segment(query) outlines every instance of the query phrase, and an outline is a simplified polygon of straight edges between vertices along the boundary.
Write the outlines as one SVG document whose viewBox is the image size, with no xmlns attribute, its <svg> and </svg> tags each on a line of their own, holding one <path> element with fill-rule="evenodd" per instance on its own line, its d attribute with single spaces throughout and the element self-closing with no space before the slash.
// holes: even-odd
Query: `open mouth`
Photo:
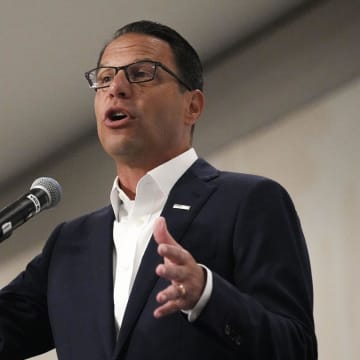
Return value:
<svg viewBox="0 0 360 360">
<path fill-rule="evenodd" d="M 109 119 L 112 121 L 118 121 L 123 119 L 127 117 L 127 115 L 121 112 L 111 112 L 109 115 Z"/>
</svg>

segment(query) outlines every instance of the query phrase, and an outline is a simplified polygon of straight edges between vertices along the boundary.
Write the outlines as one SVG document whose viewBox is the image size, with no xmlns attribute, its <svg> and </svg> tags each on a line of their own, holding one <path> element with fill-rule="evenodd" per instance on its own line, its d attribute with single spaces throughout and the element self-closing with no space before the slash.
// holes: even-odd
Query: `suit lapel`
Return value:
<svg viewBox="0 0 360 360">
<path fill-rule="evenodd" d="M 178 243 L 182 243 L 184 234 L 196 215 L 204 205 L 208 198 L 216 188 L 215 184 L 209 181 L 216 177 L 219 172 L 203 160 L 197 160 L 194 165 L 190 168 L 178 182 L 170 193 L 162 214 L 165 217 L 169 231 Z"/>
<path fill-rule="evenodd" d="M 184 234 L 194 218 L 200 210 L 216 187 L 216 186 L 209 181 L 218 175 L 218 171 L 202 160 L 197 160 L 194 164 L 178 181 L 170 193 L 161 215 L 166 219 L 169 231 L 176 240 L 181 244 Z M 155 273 L 156 266 L 164 260 L 157 253 L 157 245 L 153 238 L 151 238 L 143 257 L 137 274 L 133 286 L 120 330 L 117 344 L 113 359 L 117 359 L 125 345 L 128 338 L 156 283 L 159 278 Z M 173 204 L 181 205 L 185 205 L 185 209 L 177 206 Z"/>
<path fill-rule="evenodd" d="M 94 302 L 95 304 L 94 311 L 98 325 L 99 335 L 102 340 L 107 358 L 110 358 L 115 345 L 115 327 L 114 318 L 113 295 L 113 234 L 112 230 L 114 217 L 112 209 L 110 206 L 94 215 L 91 221 L 91 229 L 89 232 L 89 241 L 91 245 L 92 256 L 91 260 L 92 266 L 92 274 L 94 282 L 95 296 Z"/>
</svg>

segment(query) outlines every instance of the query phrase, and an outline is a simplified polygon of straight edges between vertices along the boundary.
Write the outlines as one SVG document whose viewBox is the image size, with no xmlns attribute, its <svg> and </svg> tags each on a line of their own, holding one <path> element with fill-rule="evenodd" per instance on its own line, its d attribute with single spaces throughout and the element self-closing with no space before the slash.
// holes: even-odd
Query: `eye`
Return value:
<svg viewBox="0 0 360 360">
<path fill-rule="evenodd" d="M 111 68 L 99 68 L 96 75 L 96 83 L 99 85 L 105 85 L 109 83 L 113 80 L 115 73 L 115 69 Z"/>
<path fill-rule="evenodd" d="M 128 68 L 128 73 L 129 77 L 132 82 L 140 82 L 152 80 L 154 75 L 154 68 L 153 64 L 145 63 L 137 63 L 139 64 L 134 64 Z"/>
<path fill-rule="evenodd" d="M 139 69 L 139 70 L 135 71 L 137 72 L 132 72 L 132 77 L 137 78 L 135 79 L 139 79 L 148 78 L 149 77 L 149 73 L 148 73 L 144 71 Z"/>
</svg>

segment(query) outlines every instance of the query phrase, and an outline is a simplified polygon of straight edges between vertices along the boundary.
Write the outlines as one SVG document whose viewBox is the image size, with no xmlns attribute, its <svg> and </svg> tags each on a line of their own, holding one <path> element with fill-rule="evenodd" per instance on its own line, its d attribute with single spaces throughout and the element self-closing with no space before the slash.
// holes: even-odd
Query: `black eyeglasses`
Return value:
<svg viewBox="0 0 360 360">
<path fill-rule="evenodd" d="M 117 67 L 115 66 L 101 66 L 93 69 L 85 73 L 85 76 L 91 88 L 97 90 L 97 89 L 109 87 L 115 77 L 120 70 L 124 70 L 125 75 L 129 83 L 141 83 L 151 81 L 155 78 L 157 67 L 161 68 L 172 76 L 182 85 L 188 90 L 191 91 L 192 89 L 172 71 L 162 63 L 153 61 L 143 60 L 126 65 Z"/>
</svg>

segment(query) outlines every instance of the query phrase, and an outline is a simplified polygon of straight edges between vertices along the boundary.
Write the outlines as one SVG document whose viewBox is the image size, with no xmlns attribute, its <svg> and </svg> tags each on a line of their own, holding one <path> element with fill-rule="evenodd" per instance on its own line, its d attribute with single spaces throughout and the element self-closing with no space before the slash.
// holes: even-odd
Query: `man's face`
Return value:
<svg viewBox="0 0 360 360">
<path fill-rule="evenodd" d="M 123 70 L 120 70 L 111 83 L 110 87 L 97 90 L 95 97 L 95 110 L 99 139 L 106 152 L 118 162 L 134 166 L 151 168 L 168 160 L 189 148 L 191 127 L 200 115 L 202 108 L 202 94 L 191 91 L 186 91 L 181 88 L 175 78 L 162 69 L 158 68 L 154 80 L 143 83 L 129 83 Z M 142 60 L 159 61 L 178 74 L 171 49 L 167 43 L 159 39 L 141 34 L 130 33 L 123 35 L 110 43 L 106 48 L 101 59 L 101 65 L 116 66 L 122 66 Z M 113 114 L 122 114 L 126 116 L 120 120 L 114 120 Z M 196 103 L 200 101 L 198 105 L 193 103 L 194 98 Z"/>
</svg>

